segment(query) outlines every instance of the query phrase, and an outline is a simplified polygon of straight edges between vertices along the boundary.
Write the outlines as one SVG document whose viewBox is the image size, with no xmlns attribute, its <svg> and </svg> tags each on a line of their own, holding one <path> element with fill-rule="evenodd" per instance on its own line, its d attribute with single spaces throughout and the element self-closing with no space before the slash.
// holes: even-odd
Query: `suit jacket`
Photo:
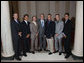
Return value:
<svg viewBox="0 0 84 63">
<path fill-rule="evenodd" d="M 64 23 L 64 27 L 63 32 L 66 36 L 70 36 L 72 31 L 72 22 L 68 19 L 66 23 Z"/>
<path fill-rule="evenodd" d="M 45 24 L 46 20 L 44 18 L 44 27 L 42 27 L 41 20 L 40 18 L 38 21 L 38 31 L 40 36 L 43 36 L 44 34 L 45 29 L 44 31 L 45 28 Z"/>
<path fill-rule="evenodd" d="M 63 21 L 55 21 L 55 33 L 59 34 L 58 37 L 61 38 L 63 37 L 62 33 L 64 26 L 64 25 Z"/>
<path fill-rule="evenodd" d="M 32 22 L 31 21 L 30 25 L 31 37 L 32 38 L 36 37 L 36 33 L 38 33 L 38 24 L 36 25 Z M 37 23 L 37 22 L 36 21 L 36 23 Z"/>
<path fill-rule="evenodd" d="M 22 34 L 22 38 L 26 38 L 27 34 L 30 34 L 30 22 L 27 22 L 27 25 L 25 21 L 24 20 L 21 24 Z"/>
<path fill-rule="evenodd" d="M 45 34 L 47 38 L 50 38 L 54 36 L 55 32 L 55 22 L 51 20 L 49 24 L 47 23 L 50 21 L 47 20 L 45 24 Z"/>
<path fill-rule="evenodd" d="M 18 32 L 22 31 L 21 30 L 21 26 L 20 28 L 21 23 L 18 21 L 18 23 L 14 20 L 12 20 L 11 23 L 11 27 L 12 39 L 14 47 L 14 51 L 15 50 L 18 44 L 20 36 L 19 37 Z"/>
</svg>

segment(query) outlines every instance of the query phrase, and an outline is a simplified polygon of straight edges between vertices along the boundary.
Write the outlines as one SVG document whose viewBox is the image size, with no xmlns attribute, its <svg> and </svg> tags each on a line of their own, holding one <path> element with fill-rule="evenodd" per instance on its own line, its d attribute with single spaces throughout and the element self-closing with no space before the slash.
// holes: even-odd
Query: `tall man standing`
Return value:
<svg viewBox="0 0 84 63">
<path fill-rule="evenodd" d="M 65 58 L 68 58 L 69 57 L 71 53 L 70 44 L 71 33 L 72 29 L 72 23 L 69 19 L 69 13 L 65 13 L 65 19 L 63 32 L 64 38 L 65 36 L 64 43 L 64 47 L 66 55 Z"/>
<path fill-rule="evenodd" d="M 24 51 L 23 49 L 23 54 L 25 57 L 26 55 L 27 57 L 26 52 L 30 52 L 30 40 L 29 42 L 30 38 L 30 22 L 28 21 L 29 15 L 27 14 L 25 14 L 23 18 L 24 18 L 23 22 L 21 24 L 22 28 L 21 26 L 22 30 L 22 34 L 23 44 L 24 44 L 23 47 Z"/>
<path fill-rule="evenodd" d="M 49 55 L 53 53 L 54 52 L 53 43 L 54 42 L 53 39 L 55 32 L 55 25 L 51 18 L 51 14 L 48 14 L 48 18 L 45 24 L 45 33 L 47 41 L 48 50 L 50 50 Z"/>
<path fill-rule="evenodd" d="M 11 22 L 11 30 L 12 34 L 13 46 L 15 53 L 15 54 L 14 56 L 16 60 L 21 60 L 20 56 L 19 58 L 20 54 L 20 43 L 21 45 L 20 40 L 21 35 L 20 22 L 18 20 L 18 15 L 19 14 L 15 13 L 14 12 L 13 17 L 14 18 Z"/>
<path fill-rule="evenodd" d="M 42 51 L 42 47 L 45 51 L 46 49 L 46 42 L 44 34 L 45 29 L 44 31 L 45 27 L 45 22 L 46 22 L 44 18 L 44 14 L 42 14 L 41 13 L 40 18 L 38 21 L 38 26 L 39 38 L 40 44 L 39 42 L 40 46 L 40 50 L 38 51 Z"/>
</svg>

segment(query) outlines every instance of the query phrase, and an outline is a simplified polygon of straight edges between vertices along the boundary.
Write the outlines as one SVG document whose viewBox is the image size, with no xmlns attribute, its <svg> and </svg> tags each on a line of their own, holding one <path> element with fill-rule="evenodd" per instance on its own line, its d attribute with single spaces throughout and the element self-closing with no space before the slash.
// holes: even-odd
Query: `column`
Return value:
<svg viewBox="0 0 84 63">
<path fill-rule="evenodd" d="M 1 1 L 1 33 L 2 45 L 3 49 L 2 53 L 1 53 L 3 57 L 10 57 L 14 55 L 13 47 L 12 42 L 11 33 L 10 22 L 10 18 L 9 9 L 9 5 L 8 1 Z"/>
<path fill-rule="evenodd" d="M 75 36 L 74 49 L 72 50 L 72 54 L 79 57 L 83 57 L 83 1 L 77 1 L 76 4 L 76 24 L 75 28 L 76 26 L 75 32 Z"/>
<path fill-rule="evenodd" d="M 56 1 L 50 1 L 50 12 L 52 15 L 52 20 L 54 20 L 56 12 L 56 8 L 55 7 L 56 5 Z"/>
</svg>

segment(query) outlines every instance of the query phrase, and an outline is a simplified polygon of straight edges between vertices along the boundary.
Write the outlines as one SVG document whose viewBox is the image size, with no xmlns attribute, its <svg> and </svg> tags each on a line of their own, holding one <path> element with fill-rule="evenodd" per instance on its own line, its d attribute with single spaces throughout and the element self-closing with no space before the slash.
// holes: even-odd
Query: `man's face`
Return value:
<svg viewBox="0 0 84 63">
<path fill-rule="evenodd" d="M 36 21 L 36 17 L 33 17 L 33 21 Z"/>
<path fill-rule="evenodd" d="M 25 15 L 24 20 L 28 20 L 28 16 L 26 16 Z"/>
<path fill-rule="evenodd" d="M 59 15 L 56 15 L 56 20 L 59 21 L 60 19 Z"/>
<path fill-rule="evenodd" d="M 69 18 L 69 16 L 67 15 L 65 15 L 65 20 L 68 20 Z"/>
<path fill-rule="evenodd" d="M 48 20 L 51 20 L 51 15 L 48 15 Z"/>
<path fill-rule="evenodd" d="M 41 15 L 41 19 L 44 19 L 44 17 L 45 16 Z"/>
<path fill-rule="evenodd" d="M 14 19 L 18 19 L 18 14 L 15 14 L 13 15 Z"/>
</svg>

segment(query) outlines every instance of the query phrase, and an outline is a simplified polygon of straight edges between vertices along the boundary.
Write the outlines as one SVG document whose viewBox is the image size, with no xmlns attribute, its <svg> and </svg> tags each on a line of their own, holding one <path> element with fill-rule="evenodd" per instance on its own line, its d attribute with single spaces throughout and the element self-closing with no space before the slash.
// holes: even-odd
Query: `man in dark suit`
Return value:
<svg viewBox="0 0 84 63">
<path fill-rule="evenodd" d="M 71 53 L 70 44 L 71 33 L 72 29 L 72 23 L 69 19 L 69 13 L 65 13 L 65 19 L 63 32 L 64 38 L 65 36 L 64 43 L 64 47 L 66 55 L 65 58 L 68 58 L 69 57 Z"/>
<path fill-rule="evenodd" d="M 15 54 L 14 57 L 16 58 L 14 59 L 21 60 L 20 56 L 19 58 L 20 54 L 20 43 L 21 45 L 20 40 L 21 35 L 20 22 L 18 20 L 18 15 L 19 14 L 15 13 L 14 12 L 13 17 L 14 18 L 11 22 L 11 28 L 12 36 L 13 46 Z"/>
<path fill-rule="evenodd" d="M 22 23 L 21 24 L 22 33 L 23 45 L 23 54 L 25 57 L 26 55 L 27 57 L 26 52 L 30 52 L 30 22 L 28 20 L 29 16 L 30 15 L 26 14 L 24 15 L 24 19 Z"/>
<path fill-rule="evenodd" d="M 45 34 L 47 41 L 48 50 L 50 50 L 49 55 L 53 53 L 54 52 L 53 47 L 53 39 L 55 32 L 55 25 L 54 21 L 51 20 L 51 14 L 48 14 L 48 18 L 45 24 Z"/>
<path fill-rule="evenodd" d="M 38 26 L 39 38 L 39 42 L 40 50 L 38 51 L 42 51 L 43 48 L 46 52 L 46 40 L 44 34 L 45 29 L 44 31 L 45 27 L 45 24 L 46 20 L 44 18 L 44 14 L 42 14 L 41 13 L 40 18 L 38 21 Z"/>
</svg>

